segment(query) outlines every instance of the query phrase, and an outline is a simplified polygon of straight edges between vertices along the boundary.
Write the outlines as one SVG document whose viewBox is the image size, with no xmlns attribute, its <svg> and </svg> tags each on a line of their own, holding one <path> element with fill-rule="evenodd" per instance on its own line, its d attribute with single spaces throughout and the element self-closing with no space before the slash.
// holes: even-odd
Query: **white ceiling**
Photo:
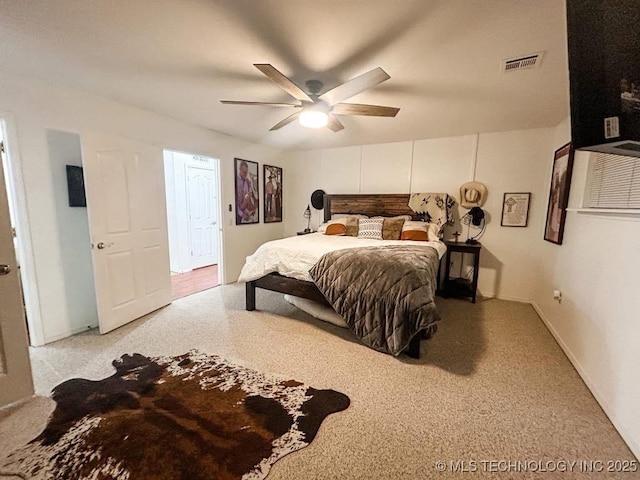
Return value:
<svg viewBox="0 0 640 480">
<path fill-rule="evenodd" d="M 284 148 L 309 148 L 387 142 L 557 125 L 569 113 L 564 0 L 229 0 L 219 1 L 151 0 L 0 0 L 0 68 L 14 73 L 33 76 L 131 104 L 227 134 Z M 325 90 L 380 65 L 392 78 L 349 101 L 401 107 L 397 118 L 341 117 L 346 128 L 338 133 L 305 129 L 295 122 L 274 133 L 267 130 L 290 113 L 290 109 L 221 105 L 219 99 L 270 101 L 288 101 L 292 99 L 253 67 L 252 63 L 271 63 L 301 86 L 307 79 L 318 79 L 325 83 Z M 502 59 L 543 50 L 547 52 L 539 69 L 501 74 L 499 66 Z"/>
</svg>

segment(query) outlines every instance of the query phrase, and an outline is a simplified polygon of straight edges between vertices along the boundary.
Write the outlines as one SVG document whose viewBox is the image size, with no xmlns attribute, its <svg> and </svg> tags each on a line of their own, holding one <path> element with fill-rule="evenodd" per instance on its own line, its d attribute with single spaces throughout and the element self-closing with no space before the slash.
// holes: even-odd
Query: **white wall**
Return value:
<svg viewBox="0 0 640 480">
<path fill-rule="evenodd" d="M 640 269 L 640 218 L 599 215 L 571 211 L 567 214 L 563 245 L 559 246 L 542 241 L 540 264 L 543 265 L 534 294 L 534 305 L 605 411 L 636 456 L 640 457 L 640 326 L 640 300 L 638 276 Z M 580 207 L 589 156 L 588 152 L 576 152 L 570 199 L 570 208 Z M 558 148 L 571 139 L 568 118 L 555 129 L 554 148 Z M 556 302 L 551 298 L 554 288 L 562 291 L 562 303 Z"/>
<path fill-rule="evenodd" d="M 49 129 L 46 133 L 49 153 L 52 186 L 54 192 L 55 220 L 58 233 L 58 245 L 60 252 L 61 275 L 63 276 L 63 287 L 67 304 L 68 328 L 74 331 L 79 331 L 97 326 L 98 322 L 97 309 L 90 244 L 91 244 L 87 211 L 86 207 L 70 207 L 68 203 L 68 192 L 66 172 L 66 165 L 82 166 L 80 135 Z M 54 336 L 60 333 L 54 331 Z"/>
<path fill-rule="evenodd" d="M 482 239 L 483 248 L 479 281 L 479 289 L 483 295 L 529 301 L 538 268 L 537 240 L 542 231 L 547 191 L 546 178 L 553 133 L 553 128 L 537 129 L 341 148 L 291 152 L 284 153 L 288 173 L 285 177 L 285 233 L 291 235 L 307 226 L 302 215 L 313 189 L 321 188 L 328 193 L 379 193 L 446 192 L 458 199 L 460 184 L 473 179 L 474 169 L 476 179 L 488 185 L 489 194 L 485 209 L 488 214 L 487 229 Z M 529 227 L 525 228 L 500 227 L 503 196 L 504 192 L 532 192 Z M 312 226 L 316 228 L 321 218 L 321 212 L 314 212 Z"/>
<path fill-rule="evenodd" d="M 201 157 L 196 161 L 193 156 L 185 153 L 168 151 L 164 150 L 165 182 L 167 197 L 167 209 L 170 255 L 170 267 L 172 272 L 182 273 L 192 270 L 191 248 L 189 231 L 186 166 L 194 166 L 215 172 L 215 179 L 218 175 L 216 159 Z M 214 209 L 218 213 L 220 199 L 217 191 Z"/>
<path fill-rule="evenodd" d="M 56 221 L 55 193 L 48 153 L 46 132 L 49 128 L 78 133 L 93 130 L 127 137 L 175 151 L 184 151 L 221 159 L 222 196 L 225 214 L 223 232 L 226 247 L 223 261 L 225 269 L 223 282 L 235 281 L 247 255 L 263 242 L 282 236 L 283 224 L 277 223 L 236 226 L 233 215 L 225 206 L 233 203 L 234 190 L 233 175 L 233 157 L 238 157 L 281 166 L 279 150 L 255 144 L 184 123 L 165 116 L 109 100 L 81 91 L 68 89 L 32 79 L 14 77 L 3 73 L 0 77 L 0 110 L 10 112 L 15 120 L 18 142 L 10 148 L 19 151 L 24 187 L 27 193 L 26 208 L 31 229 L 31 239 L 38 285 L 39 309 L 31 318 L 40 316 L 43 320 L 42 341 L 50 341 L 67 335 L 73 330 L 69 318 L 69 303 L 64 292 L 60 243 L 60 228 Z"/>
</svg>

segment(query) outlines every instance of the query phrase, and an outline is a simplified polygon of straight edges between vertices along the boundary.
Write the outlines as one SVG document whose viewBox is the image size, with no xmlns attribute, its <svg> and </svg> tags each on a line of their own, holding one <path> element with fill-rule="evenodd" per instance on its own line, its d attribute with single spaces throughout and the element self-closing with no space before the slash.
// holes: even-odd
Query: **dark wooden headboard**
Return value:
<svg viewBox="0 0 640 480">
<path fill-rule="evenodd" d="M 330 220 L 332 214 L 361 214 L 369 216 L 386 216 L 411 215 L 414 219 L 418 219 L 416 213 L 408 207 L 410 194 L 333 194 L 335 195 L 326 194 L 324 197 L 324 222 Z"/>
</svg>

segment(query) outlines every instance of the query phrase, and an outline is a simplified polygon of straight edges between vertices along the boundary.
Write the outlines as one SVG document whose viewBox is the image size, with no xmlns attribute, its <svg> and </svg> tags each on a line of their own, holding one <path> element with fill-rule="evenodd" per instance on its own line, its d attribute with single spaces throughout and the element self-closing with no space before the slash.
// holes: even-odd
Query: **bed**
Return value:
<svg viewBox="0 0 640 480">
<path fill-rule="evenodd" d="M 345 296 L 345 292 L 329 292 L 334 278 L 345 276 L 343 270 L 336 271 L 338 263 L 346 264 L 368 256 L 397 254 L 396 258 L 405 259 L 407 251 L 412 255 L 409 261 L 394 262 L 394 266 L 385 270 L 382 263 L 377 274 L 383 281 L 389 280 L 386 288 L 394 288 L 396 280 L 392 278 L 396 263 L 403 264 L 415 284 L 416 280 L 413 269 L 418 270 L 421 262 L 425 264 L 419 280 L 420 292 L 415 286 L 410 287 L 415 303 L 417 294 L 422 292 L 417 301 L 426 298 L 428 305 L 419 305 L 422 310 L 429 310 L 415 324 L 419 331 L 405 333 L 392 345 L 393 356 L 403 352 L 414 358 L 419 358 L 420 339 L 429 337 L 435 332 L 438 316 L 433 299 L 439 262 L 447 248 L 440 242 L 419 242 L 403 240 L 376 240 L 351 237 L 338 237 L 314 233 L 307 235 L 287 238 L 263 244 L 254 255 L 249 257 L 241 275 L 240 281 L 246 280 L 246 310 L 251 311 L 256 309 L 256 288 L 274 291 L 332 306 L 342 314 L 336 303 L 338 297 Z M 354 194 L 350 195 L 324 195 L 324 220 L 329 221 L 335 214 L 362 214 L 370 217 L 408 215 L 415 219 L 416 215 L 408 206 L 409 194 L 393 194 L 371 195 Z M 348 267 L 353 276 L 346 288 L 356 288 L 361 275 L 357 274 L 356 265 Z M 378 348 L 374 345 L 367 345 L 382 352 L 388 347 Z M 400 318 L 396 324 L 411 323 Z M 368 265 L 360 265 L 361 269 L 369 270 Z M 323 289 L 324 295 L 315 283 Z"/>
</svg>

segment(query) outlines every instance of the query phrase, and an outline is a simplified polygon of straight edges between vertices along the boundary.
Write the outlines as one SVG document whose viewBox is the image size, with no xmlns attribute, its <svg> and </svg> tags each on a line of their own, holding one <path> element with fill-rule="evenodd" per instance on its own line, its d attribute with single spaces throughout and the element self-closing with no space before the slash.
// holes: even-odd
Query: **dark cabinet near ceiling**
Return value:
<svg viewBox="0 0 640 480">
<path fill-rule="evenodd" d="M 640 0 L 567 0 L 567 20 L 571 105 L 571 123 L 572 139 L 575 148 L 640 157 Z"/>
</svg>

